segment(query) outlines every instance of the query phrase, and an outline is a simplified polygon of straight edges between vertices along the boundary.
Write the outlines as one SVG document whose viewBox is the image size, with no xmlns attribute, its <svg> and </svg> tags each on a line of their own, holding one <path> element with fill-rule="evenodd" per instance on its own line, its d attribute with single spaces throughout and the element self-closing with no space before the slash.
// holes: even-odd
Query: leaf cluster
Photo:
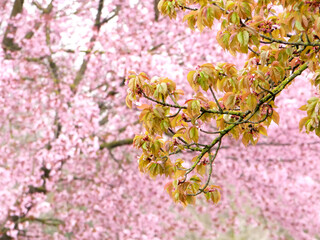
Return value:
<svg viewBox="0 0 320 240">
<path fill-rule="evenodd" d="M 147 99 L 151 103 L 138 106 L 141 110 L 140 119 L 146 131 L 144 135 L 135 136 L 134 145 L 143 151 L 139 161 L 139 169 L 153 177 L 165 175 L 173 180 L 165 186 L 168 192 L 175 202 L 180 202 L 184 205 L 195 203 L 195 196 L 203 193 L 208 200 L 217 203 L 220 199 L 220 186 L 210 185 L 214 162 L 224 137 L 228 135 L 242 142 L 245 146 L 257 143 L 261 135 L 267 136 L 267 129 L 272 121 L 279 125 L 279 118 L 274 101 L 281 92 L 295 80 L 297 76 L 307 69 L 316 74 L 311 84 L 319 88 L 320 13 L 309 1 L 275 0 L 246 0 L 224 1 L 198 0 L 161 0 L 158 6 L 161 13 L 175 19 L 178 11 L 186 12 L 183 19 L 192 30 L 204 31 L 212 28 L 214 21 L 219 21 L 221 25 L 216 38 L 221 47 L 233 54 L 247 54 L 247 61 L 240 71 L 232 63 L 219 63 L 215 65 L 207 63 L 198 66 L 187 74 L 187 80 L 194 92 L 193 97 L 184 102 L 180 100 L 183 91 L 176 88 L 175 82 L 167 78 L 151 78 L 144 73 L 128 75 L 128 88 L 127 105 L 130 107 L 141 98 Z M 307 116 L 300 121 L 300 131 L 304 126 L 307 132 L 314 131 L 320 137 L 320 97 L 313 97 L 300 109 L 307 111 Z M 195 152 L 196 156 L 191 163 L 186 159 L 172 157 L 185 152 Z M 281 8 L 282 12 L 276 11 L 276 7 Z"/>
</svg>

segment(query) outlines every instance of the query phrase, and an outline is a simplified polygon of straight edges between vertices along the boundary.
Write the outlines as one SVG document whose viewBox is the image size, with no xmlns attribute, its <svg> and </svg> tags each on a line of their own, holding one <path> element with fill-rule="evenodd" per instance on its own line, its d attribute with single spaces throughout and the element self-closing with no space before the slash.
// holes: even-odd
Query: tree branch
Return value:
<svg viewBox="0 0 320 240">
<path fill-rule="evenodd" d="M 76 74 L 76 76 L 73 83 L 70 87 L 74 94 L 77 90 L 78 86 L 82 80 L 86 71 L 88 63 L 90 60 L 91 53 L 93 50 L 96 39 L 102 25 L 108 22 L 117 15 L 120 9 L 120 6 L 117 6 L 114 11 L 113 9 L 114 14 L 111 16 L 106 18 L 101 21 L 100 19 L 103 6 L 103 0 L 99 1 L 98 9 L 95 22 L 95 26 L 97 27 L 97 33 L 94 33 L 90 40 L 90 45 L 88 49 L 87 50 L 86 54 L 83 59 L 82 63 L 79 69 Z"/>
<path fill-rule="evenodd" d="M 21 49 L 19 45 L 14 42 L 14 38 L 10 37 L 8 37 L 8 34 L 12 34 L 11 35 L 15 34 L 16 30 L 16 28 L 14 25 L 10 24 L 9 23 L 6 29 L 2 42 L 2 46 L 5 51 L 9 50 L 10 51 L 17 51 Z M 11 18 L 15 17 L 16 16 L 22 12 L 24 0 L 15 0 L 10 17 Z"/>
<path fill-rule="evenodd" d="M 113 11 L 113 15 L 110 16 L 105 18 L 101 21 L 100 25 L 102 25 L 109 22 L 111 20 L 118 15 L 119 11 L 120 11 L 121 7 L 120 5 L 117 5 L 115 9 Z"/>
<path fill-rule="evenodd" d="M 210 161 L 209 166 L 210 164 L 209 168 L 209 172 L 207 180 L 205 184 L 202 188 L 200 188 L 198 192 L 194 194 L 187 194 L 190 196 L 196 196 L 202 193 L 207 187 L 208 186 L 211 179 L 213 167 L 214 160 L 216 159 L 217 155 L 221 145 L 221 140 L 220 138 L 219 143 L 215 151 L 215 153 L 212 157 L 210 153 L 209 152 Z"/>
<path fill-rule="evenodd" d="M 221 114 L 231 115 L 242 116 L 246 113 L 243 112 L 235 111 L 222 111 L 222 112 L 218 110 L 208 109 L 209 110 L 203 108 L 202 107 L 200 111 L 204 113 Z M 171 104 L 159 101 L 147 96 L 145 93 L 142 93 L 145 98 L 151 101 L 159 104 L 163 106 L 167 106 L 173 108 L 183 109 L 187 109 L 187 107 L 178 105 Z"/>
<path fill-rule="evenodd" d="M 160 0 L 154 0 L 154 7 L 155 21 L 157 22 L 159 19 L 159 15 L 158 4 Z"/>
<path fill-rule="evenodd" d="M 110 150 L 111 149 L 122 146 L 127 145 L 131 145 L 133 143 L 133 139 L 131 138 L 127 138 L 129 139 L 118 140 L 106 143 L 104 143 L 100 144 L 100 150 L 104 149 L 105 148 Z"/>
</svg>

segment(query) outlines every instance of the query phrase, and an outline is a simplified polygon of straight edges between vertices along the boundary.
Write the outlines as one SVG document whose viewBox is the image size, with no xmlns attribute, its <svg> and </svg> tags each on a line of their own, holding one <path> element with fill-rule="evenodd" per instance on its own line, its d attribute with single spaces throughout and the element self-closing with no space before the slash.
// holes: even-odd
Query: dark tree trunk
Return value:
<svg viewBox="0 0 320 240">
<path fill-rule="evenodd" d="M 14 38 L 12 37 L 8 37 L 9 32 L 10 33 L 14 35 L 16 31 L 16 27 L 15 27 L 11 24 L 9 24 L 6 29 L 3 39 L 2 44 L 2 46 L 6 52 L 7 50 L 14 51 L 20 50 L 20 47 L 14 42 Z M 21 13 L 23 9 L 23 6 L 24 0 L 15 0 L 11 13 L 10 18 L 14 17 Z"/>
<path fill-rule="evenodd" d="M 158 21 L 159 17 L 159 12 L 158 7 L 157 7 L 160 0 L 154 0 L 154 7 L 155 17 L 155 21 Z"/>
</svg>

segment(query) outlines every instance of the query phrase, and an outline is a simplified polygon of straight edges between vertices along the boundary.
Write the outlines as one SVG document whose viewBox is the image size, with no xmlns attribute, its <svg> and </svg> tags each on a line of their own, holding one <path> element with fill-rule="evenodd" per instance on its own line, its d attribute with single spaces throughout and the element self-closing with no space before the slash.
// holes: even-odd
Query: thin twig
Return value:
<svg viewBox="0 0 320 240">
<path fill-rule="evenodd" d="M 260 56 L 260 54 L 254 50 L 249 46 L 248 45 L 248 49 L 252 52 L 259 56 Z"/>
<path fill-rule="evenodd" d="M 179 4 L 179 6 L 180 8 L 189 10 L 193 11 L 197 11 L 199 9 L 195 8 L 192 8 L 185 6 Z"/>
<path fill-rule="evenodd" d="M 208 134 L 220 134 L 220 131 L 216 131 L 212 132 L 213 131 L 208 131 L 201 129 L 200 130 L 200 131 Z"/>
<path fill-rule="evenodd" d="M 194 194 L 188 194 L 186 195 L 192 196 L 196 196 L 203 192 L 204 192 L 204 191 L 207 187 L 208 186 L 211 179 L 213 166 L 214 160 L 216 159 L 218 151 L 219 151 L 221 144 L 221 139 L 220 139 L 216 150 L 214 156 L 211 155 L 210 152 L 208 152 L 209 154 L 210 163 L 209 172 L 207 180 L 205 184 L 202 188 L 200 188 L 198 192 Z"/>
<path fill-rule="evenodd" d="M 220 112 L 224 112 L 223 111 L 219 103 L 217 98 L 216 97 L 214 92 L 211 86 L 209 86 L 209 88 L 214 99 L 218 107 Z"/>
</svg>

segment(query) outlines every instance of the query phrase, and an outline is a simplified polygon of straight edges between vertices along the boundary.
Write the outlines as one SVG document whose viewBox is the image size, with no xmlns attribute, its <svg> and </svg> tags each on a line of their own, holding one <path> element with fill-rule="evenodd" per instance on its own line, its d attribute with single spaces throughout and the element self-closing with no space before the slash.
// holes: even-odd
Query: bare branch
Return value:
<svg viewBox="0 0 320 240">
<path fill-rule="evenodd" d="M 220 138 L 219 143 L 215 151 L 215 154 L 212 156 L 209 151 L 209 155 L 210 160 L 209 167 L 209 172 L 207 180 L 205 184 L 202 188 L 200 188 L 198 192 L 194 194 L 187 194 L 190 196 L 196 196 L 200 194 L 205 191 L 205 190 L 209 184 L 209 183 L 211 179 L 213 167 L 214 160 L 216 159 L 217 155 L 221 145 L 221 140 Z"/>
<path fill-rule="evenodd" d="M 113 11 L 113 15 L 104 19 L 100 21 L 102 9 L 103 7 L 103 0 L 100 0 L 96 17 L 95 25 L 97 28 L 97 34 L 94 33 L 90 40 L 90 45 L 88 49 L 87 50 L 86 54 L 83 59 L 82 63 L 79 69 L 76 74 L 76 76 L 72 85 L 70 86 L 73 92 L 76 92 L 78 86 L 82 80 L 86 71 L 88 63 L 90 60 L 91 53 L 93 50 L 96 39 L 102 25 L 108 22 L 117 15 L 120 10 L 120 6 L 117 6 Z"/>
<path fill-rule="evenodd" d="M 110 16 L 105 18 L 101 21 L 100 25 L 102 25 L 109 22 L 111 20 L 118 15 L 119 12 L 121 8 L 120 4 L 119 6 L 118 4 L 114 10 L 113 9 L 113 14 Z"/>
<path fill-rule="evenodd" d="M 155 21 L 158 21 L 159 19 L 159 15 L 158 4 L 160 0 L 154 0 L 154 7 Z"/>
<path fill-rule="evenodd" d="M 9 50 L 10 51 L 17 51 L 21 49 L 19 45 L 18 44 L 14 42 L 14 38 L 10 37 L 8 37 L 8 34 L 14 35 L 16 31 L 16 27 L 11 24 L 8 24 L 2 42 L 2 46 L 5 51 Z M 10 18 L 12 18 L 16 16 L 22 12 L 24 0 L 15 0 L 11 13 Z"/>
<path fill-rule="evenodd" d="M 211 86 L 209 88 L 216 103 L 218 107 L 220 112 L 224 112 L 223 111 L 219 103 L 217 98 L 216 97 L 214 92 Z"/>
<path fill-rule="evenodd" d="M 100 144 L 100 150 L 104 149 L 105 148 L 110 150 L 111 149 L 118 147 L 127 145 L 131 145 L 133 143 L 133 139 L 131 138 L 127 138 L 129 139 L 118 140 L 106 143 L 104 143 Z"/>
</svg>

